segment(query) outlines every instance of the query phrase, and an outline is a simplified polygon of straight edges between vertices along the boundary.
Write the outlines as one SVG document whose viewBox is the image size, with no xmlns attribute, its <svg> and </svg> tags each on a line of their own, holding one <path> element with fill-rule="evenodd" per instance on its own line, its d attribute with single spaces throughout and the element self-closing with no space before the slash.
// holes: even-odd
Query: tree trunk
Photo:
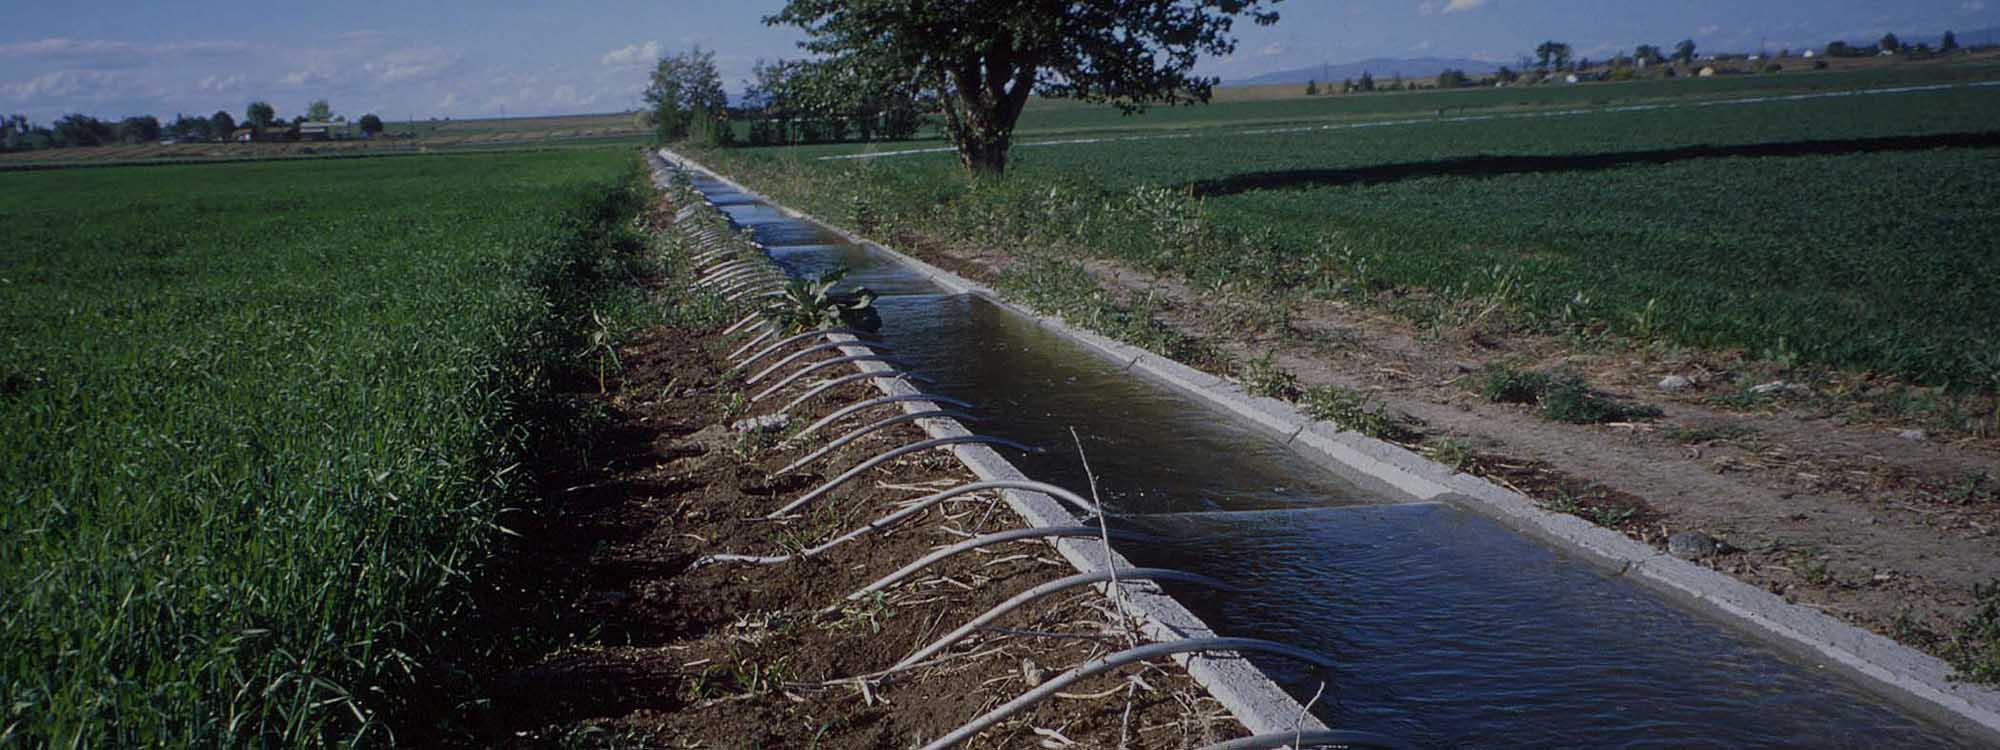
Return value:
<svg viewBox="0 0 2000 750">
<path fill-rule="evenodd" d="M 962 165 L 978 178 L 1004 175 L 1013 129 L 1034 87 L 1038 65 L 1034 60 L 990 53 L 983 59 L 968 59 L 937 71 L 937 81 L 950 135 Z"/>
<path fill-rule="evenodd" d="M 975 130 L 955 139 L 961 164 L 975 175 L 981 177 L 1002 175 L 1005 169 L 1012 136 L 987 128 Z"/>
</svg>

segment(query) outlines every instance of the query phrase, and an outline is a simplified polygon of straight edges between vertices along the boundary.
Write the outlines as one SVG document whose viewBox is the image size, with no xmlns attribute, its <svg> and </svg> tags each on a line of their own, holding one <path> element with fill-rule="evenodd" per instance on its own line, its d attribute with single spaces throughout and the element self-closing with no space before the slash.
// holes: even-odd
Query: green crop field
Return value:
<svg viewBox="0 0 2000 750">
<path fill-rule="evenodd" d="M 382 741 L 380 724 L 463 607 L 466 581 L 483 559 L 500 509 L 527 494 L 525 459 L 567 419 L 550 374 L 580 350 L 580 327 L 609 285 L 598 279 L 609 247 L 635 207 L 629 150 L 0 173 L 0 531 L 0 745 L 83 747 L 285 745 Z"/>
<path fill-rule="evenodd" d="M 1140 128 L 1091 142 L 1016 148 L 1006 180 L 969 184 L 949 154 L 923 153 L 858 160 L 821 159 L 870 150 L 856 145 L 706 151 L 700 157 L 814 213 L 890 235 L 901 232 L 1022 247 L 1069 248 L 1185 278 L 1205 288 L 1247 290 L 1264 299 L 1295 294 L 1373 296 L 1387 290 L 1419 290 L 1442 307 L 1471 298 L 1500 302 L 1526 325 L 1555 333 L 1603 329 L 1647 339 L 1719 349 L 1736 348 L 1781 361 L 1890 373 L 1918 382 L 1990 390 L 2000 386 L 2000 236 L 2000 88 L 1987 79 L 1941 81 L 1889 68 L 1899 84 L 1948 88 L 1730 103 L 1699 97 L 1581 111 L 1436 115 L 1380 124 L 1330 123 L 1280 132 L 1219 121 L 1167 138 Z M 1618 85 L 1696 87 L 1713 80 Z M 1459 93 L 1397 95 L 1418 103 Z M 1936 68 L 1953 76 L 1984 67 Z M 1858 84 L 1884 83 L 1854 72 Z"/>
<path fill-rule="evenodd" d="M 1776 75 L 1743 75 L 1706 79 L 1688 78 L 1571 85 L 1463 89 L 1414 93 L 1398 92 L 1243 100 L 1230 100 L 1225 89 L 1212 106 L 1155 108 L 1142 115 L 1128 117 L 1114 108 L 1059 100 L 1035 100 L 1025 112 L 1018 132 L 1030 139 L 1104 132 L 1336 122 L 1360 122 L 1442 113 L 1449 115 L 1524 112 L 1581 107 L 1591 108 L 1758 97 L 1983 81 L 2000 78 L 2000 59 L 1984 58 L 1963 61 L 1892 66 L 1844 72 L 1801 72 Z"/>
</svg>

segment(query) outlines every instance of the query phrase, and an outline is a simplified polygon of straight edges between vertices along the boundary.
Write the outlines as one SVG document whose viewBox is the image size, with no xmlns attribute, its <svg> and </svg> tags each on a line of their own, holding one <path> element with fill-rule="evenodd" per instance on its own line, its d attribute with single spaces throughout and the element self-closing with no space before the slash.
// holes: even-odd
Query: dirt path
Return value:
<svg viewBox="0 0 2000 750">
<path fill-rule="evenodd" d="M 1949 634 L 1975 600 L 1974 587 L 2000 578 L 2000 440 L 1921 437 L 1843 398 L 1871 387 L 1869 379 L 1827 376 L 1814 384 L 1777 386 L 1771 394 L 1747 398 L 1741 378 L 1783 383 L 1783 375 L 1739 357 L 1655 352 L 1653 348 L 1614 346 L 1584 353 L 1552 337 L 1521 333 L 1473 312 L 1465 324 L 1425 329 L 1375 306 L 1313 300 L 1291 302 L 1277 315 L 1267 305 L 1202 295 L 1178 282 L 1094 259 L 1085 265 L 1108 296 L 1121 303 L 1148 296 L 1157 319 L 1244 362 L 1266 356 L 1303 388 L 1330 385 L 1362 392 L 1411 420 L 1409 447 L 1521 491 L 1546 505 L 1614 528 L 1661 548 L 1673 532 L 1701 531 L 1726 543 L 1725 552 L 1701 561 L 1738 578 L 1937 655 L 1950 656 Z M 1607 425 L 1561 424 L 1538 415 L 1531 407 L 1490 402 L 1478 392 L 1488 367 L 1503 365 L 1526 371 L 1576 371 L 1599 391 L 1664 412 L 1659 419 Z M 898 237 L 899 245 L 940 266 L 992 284 L 1015 259 L 1005 252 Z M 1676 374 L 1690 380 L 1685 389 L 1669 393 L 1656 384 Z"/>
</svg>

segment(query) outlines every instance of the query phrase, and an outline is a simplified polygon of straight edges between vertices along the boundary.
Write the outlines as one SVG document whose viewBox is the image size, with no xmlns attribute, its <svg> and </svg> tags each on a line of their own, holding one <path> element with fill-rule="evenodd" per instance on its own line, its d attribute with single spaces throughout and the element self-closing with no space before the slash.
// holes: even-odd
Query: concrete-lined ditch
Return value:
<svg viewBox="0 0 2000 750">
<path fill-rule="evenodd" d="M 1906 711 L 1990 739 L 2000 735 L 2000 703 L 1990 691 L 1950 683 L 1943 663 L 1569 516 L 1543 512 L 1528 499 L 1382 443 L 1312 423 L 1286 403 L 1249 397 L 1226 381 L 1002 302 L 992 290 L 766 202 L 742 187 L 710 174 L 699 187 L 764 242 L 773 258 L 798 274 L 835 262 L 854 268 L 848 279 L 883 293 L 884 335 L 947 395 L 1008 405 L 981 429 L 1031 443 L 1066 446 L 1069 426 L 1082 431 L 1109 503 L 1146 529 L 1229 540 L 1198 547 L 1120 548 L 1141 563 L 1172 562 L 1237 583 L 1259 583 L 1257 596 L 1202 611 L 1226 634 L 1306 637 L 1348 663 L 1318 711 L 1337 725 L 1455 744 L 1596 744 L 1644 739 L 1728 744 L 1841 744 L 1863 729 L 1886 734 L 1883 744 L 1948 745 L 1949 735 Z M 1011 464 L 981 446 L 954 449 L 983 477 L 1025 475 L 1075 488 L 1079 473 L 1061 451 Z M 1263 691 L 1225 702 L 1254 732 L 1260 705 L 1288 728 L 1300 701 Z M 1038 518 L 1028 498 L 1008 499 L 1037 524 L 1064 524 L 1059 506 Z M 1234 679 L 1270 684 L 1252 669 Z M 1896 711 L 1855 686 L 1906 709 Z"/>
</svg>

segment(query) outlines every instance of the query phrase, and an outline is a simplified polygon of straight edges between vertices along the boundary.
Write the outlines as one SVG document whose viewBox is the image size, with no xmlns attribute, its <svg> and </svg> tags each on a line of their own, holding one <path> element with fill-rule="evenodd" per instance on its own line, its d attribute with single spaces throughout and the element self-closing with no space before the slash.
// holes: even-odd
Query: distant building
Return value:
<svg viewBox="0 0 2000 750">
<path fill-rule="evenodd" d="M 1807 50 L 1803 53 L 1803 57 L 1807 59 L 1812 59 L 1816 57 L 1816 51 L 1812 50 Z"/>
<path fill-rule="evenodd" d="M 1706 78 L 1716 76 L 1719 72 L 1717 68 L 1713 66 L 1705 66 L 1697 72 L 1698 77 Z"/>
<path fill-rule="evenodd" d="M 256 131 L 254 127 L 246 126 L 233 131 L 230 136 L 230 140 L 237 142 L 242 142 L 247 143 L 256 140 Z"/>
<path fill-rule="evenodd" d="M 303 140 L 320 141 L 331 140 L 335 137 L 336 129 L 341 126 L 331 122 L 309 121 L 298 124 L 299 139 Z"/>
</svg>

